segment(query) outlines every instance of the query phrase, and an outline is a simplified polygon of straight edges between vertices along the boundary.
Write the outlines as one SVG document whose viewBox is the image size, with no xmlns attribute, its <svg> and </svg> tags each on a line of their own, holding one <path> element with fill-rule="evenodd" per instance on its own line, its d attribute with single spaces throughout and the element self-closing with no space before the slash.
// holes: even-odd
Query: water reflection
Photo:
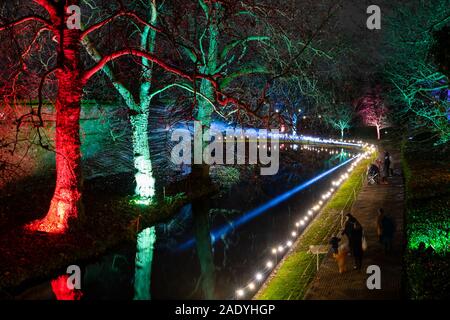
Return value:
<svg viewBox="0 0 450 320">
<path fill-rule="evenodd" d="M 215 298 L 215 268 L 213 256 L 213 251 L 210 233 L 210 217 L 209 213 L 210 209 L 210 203 L 209 199 L 202 199 L 194 202 L 192 207 L 193 211 L 193 224 L 194 234 L 196 241 L 196 250 L 200 265 L 201 273 L 199 280 L 203 298 L 210 300 Z"/>
<path fill-rule="evenodd" d="M 151 300 L 151 280 L 152 266 L 154 251 L 154 245 L 156 241 L 156 231 L 154 226 L 143 230 L 137 235 L 137 239 L 135 263 L 134 292 L 134 300 Z"/>
</svg>

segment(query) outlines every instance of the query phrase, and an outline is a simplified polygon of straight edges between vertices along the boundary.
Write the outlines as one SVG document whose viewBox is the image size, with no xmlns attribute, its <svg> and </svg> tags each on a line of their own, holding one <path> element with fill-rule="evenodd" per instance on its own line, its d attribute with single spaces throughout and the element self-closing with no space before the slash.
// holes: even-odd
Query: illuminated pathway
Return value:
<svg viewBox="0 0 450 320">
<path fill-rule="evenodd" d="M 368 249 L 364 254 L 363 267 L 361 271 L 353 271 L 351 256 L 347 261 L 347 272 L 339 275 L 336 263 L 330 254 L 323 260 L 320 269 L 305 295 L 305 299 L 315 300 L 330 299 L 334 300 L 367 299 L 401 299 L 402 250 L 403 236 L 404 189 L 403 177 L 399 176 L 389 178 L 389 185 L 382 185 L 364 186 L 352 208 L 353 213 L 363 226 L 368 245 Z M 390 215 L 395 221 L 397 229 L 394 238 L 392 254 L 385 255 L 382 247 L 377 238 L 375 222 L 377 211 L 380 207 L 384 208 L 386 213 Z M 370 265 L 379 265 L 381 273 L 381 290 L 369 290 L 366 285 L 367 274 L 365 269 Z M 394 160 L 393 167 L 399 171 L 401 167 L 399 162 L 400 154 L 394 151 L 392 155 Z"/>
<path fill-rule="evenodd" d="M 322 200 L 317 203 L 305 213 L 296 221 L 291 233 L 287 237 L 286 242 L 274 246 L 271 251 L 272 255 L 277 256 L 277 258 L 281 258 L 290 251 L 293 244 L 299 237 L 301 233 L 320 211 L 320 210 L 326 202 L 338 188 L 349 176 L 349 174 L 362 159 L 369 157 L 376 150 L 372 147 L 366 149 L 367 151 L 354 158 L 350 159 L 338 166 L 329 170 L 329 171 L 353 161 L 352 165 L 347 169 L 347 173 L 341 175 L 339 179 L 331 183 L 330 189 L 325 191 L 321 196 Z M 251 298 L 258 288 L 270 274 L 274 268 L 276 266 L 272 257 L 269 256 L 264 266 L 261 266 L 260 270 L 255 271 L 253 278 L 236 290 L 236 298 Z M 329 173 L 326 172 L 318 176 L 319 177 Z M 316 181 L 321 178 L 316 179 Z M 278 259 L 279 261 L 283 259 Z"/>
</svg>

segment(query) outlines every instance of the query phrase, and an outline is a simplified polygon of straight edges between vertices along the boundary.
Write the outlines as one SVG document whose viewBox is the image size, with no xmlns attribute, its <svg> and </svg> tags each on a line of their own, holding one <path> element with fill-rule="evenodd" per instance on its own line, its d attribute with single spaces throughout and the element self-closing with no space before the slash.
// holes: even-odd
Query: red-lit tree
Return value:
<svg viewBox="0 0 450 320">
<path fill-rule="evenodd" d="M 150 63 L 154 63 L 169 72 L 180 76 L 190 81 L 205 77 L 199 74 L 194 76 L 165 62 L 151 54 L 140 49 L 124 48 L 111 52 L 101 57 L 94 66 L 86 69 L 81 60 L 81 50 L 83 41 L 97 30 L 108 24 L 118 17 L 127 17 L 158 32 L 156 27 L 142 19 L 135 13 L 124 8 L 120 1 L 118 8 L 112 15 L 81 30 L 69 28 L 67 22 L 73 13 L 68 7 L 81 4 L 79 0 L 70 0 L 58 2 L 47 0 L 33 0 L 34 6 L 19 19 L 0 25 L 0 31 L 10 31 L 17 36 L 24 25 L 33 25 L 34 34 L 30 36 L 32 44 L 41 41 L 40 45 L 56 55 L 55 61 L 47 66 L 46 70 L 41 75 L 39 86 L 39 105 L 37 109 L 30 113 L 30 116 L 39 115 L 42 104 L 42 89 L 46 81 L 52 76 L 56 77 L 57 89 L 55 105 L 56 113 L 56 126 L 54 151 L 56 155 L 56 186 L 48 213 L 42 220 L 36 221 L 29 225 L 30 229 L 48 232 L 59 233 L 64 232 L 68 228 L 70 220 L 79 218 L 82 213 L 82 180 L 80 142 L 80 116 L 83 88 L 92 76 L 105 67 L 109 62 L 128 55 L 144 58 Z M 33 63 L 23 58 L 19 56 L 22 74 L 27 74 L 27 63 Z M 51 38 L 39 38 L 44 30 L 51 32 Z M 29 51 L 30 44 L 24 50 Z M 51 39 L 54 43 L 46 43 Z"/>
</svg>

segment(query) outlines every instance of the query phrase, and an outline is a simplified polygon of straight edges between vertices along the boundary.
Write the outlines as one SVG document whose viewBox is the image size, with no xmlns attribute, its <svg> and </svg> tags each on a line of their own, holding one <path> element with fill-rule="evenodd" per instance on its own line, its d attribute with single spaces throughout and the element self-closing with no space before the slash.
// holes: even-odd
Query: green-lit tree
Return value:
<svg viewBox="0 0 450 320">
<path fill-rule="evenodd" d="M 186 42 L 193 43 L 198 49 L 200 55 L 194 55 L 192 51 L 183 49 L 185 56 L 198 66 L 198 73 L 212 76 L 217 75 L 218 83 L 221 92 L 230 93 L 229 89 L 233 81 L 241 77 L 268 72 L 265 66 L 260 64 L 260 60 L 256 54 L 255 48 L 260 45 L 266 45 L 270 39 L 256 28 L 243 30 L 242 25 L 249 24 L 254 26 L 261 22 L 258 18 L 257 12 L 260 7 L 247 1 L 232 3 L 234 2 L 195 0 L 183 4 L 186 8 L 187 15 L 182 25 L 183 29 L 179 30 Z M 216 94 L 217 89 L 211 82 L 200 80 L 196 83 L 195 91 L 200 93 L 201 97 L 195 99 L 192 115 L 195 120 L 200 122 L 204 130 L 210 127 L 215 113 L 226 119 L 230 119 L 229 115 L 239 110 L 244 111 L 240 114 L 252 113 L 248 106 L 228 97 Z M 209 175 L 209 166 L 205 165 L 193 166 L 193 173 L 207 179 Z M 217 109 L 221 104 L 230 106 L 221 110 Z M 237 91 L 233 91 L 230 95 L 235 96 Z M 180 23 L 174 19 L 173 24 Z M 253 53 L 250 57 L 249 52 Z"/>
<path fill-rule="evenodd" d="M 344 138 L 344 134 L 345 130 L 351 129 L 351 122 L 353 118 L 354 114 L 353 110 L 350 105 L 344 104 L 339 104 L 337 105 L 333 104 L 328 107 L 324 113 L 324 118 L 327 123 L 335 129 L 339 130 L 340 134 L 341 140 Z"/>
<path fill-rule="evenodd" d="M 450 140 L 450 124 L 448 116 L 450 106 L 448 99 L 449 80 L 439 67 L 443 67 L 433 60 L 433 47 L 436 43 L 433 35 L 450 23 L 450 8 L 446 0 L 432 1 L 417 1 L 399 6 L 394 10 L 394 14 L 388 18 L 386 53 L 389 59 L 385 72 L 393 87 L 391 98 L 393 104 L 399 106 L 400 113 L 404 115 L 402 120 L 418 131 L 432 131 L 440 138 L 439 143 L 444 143 Z"/>
</svg>

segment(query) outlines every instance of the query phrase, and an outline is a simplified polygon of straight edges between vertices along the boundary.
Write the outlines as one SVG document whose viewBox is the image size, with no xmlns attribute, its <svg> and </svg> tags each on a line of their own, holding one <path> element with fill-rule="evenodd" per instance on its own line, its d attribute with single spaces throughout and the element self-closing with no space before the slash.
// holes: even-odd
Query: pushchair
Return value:
<svg viewBox="0 0 450 320">
<path fill-rule="evenodd" d="M 374 164 L 371 164 L 367 172 L 367 179 L 368 185 L 378 184 L 379 183 L 380 171 L 378 167 Z"/>
</svg>

